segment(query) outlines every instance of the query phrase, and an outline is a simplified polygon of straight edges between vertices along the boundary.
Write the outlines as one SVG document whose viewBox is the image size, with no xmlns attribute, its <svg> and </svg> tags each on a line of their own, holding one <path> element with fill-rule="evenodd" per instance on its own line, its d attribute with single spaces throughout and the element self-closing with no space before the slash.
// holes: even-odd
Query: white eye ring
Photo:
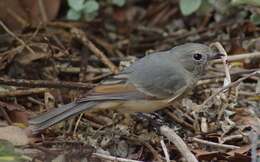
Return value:
<svg viewBox="0 0 260 162">
<path fill-rule="evenodd" d="M 202 54 L 197 53 L 196 52 L 193 56 L 194 59 L 198 61 L 202 59 Z"/>
</svg>

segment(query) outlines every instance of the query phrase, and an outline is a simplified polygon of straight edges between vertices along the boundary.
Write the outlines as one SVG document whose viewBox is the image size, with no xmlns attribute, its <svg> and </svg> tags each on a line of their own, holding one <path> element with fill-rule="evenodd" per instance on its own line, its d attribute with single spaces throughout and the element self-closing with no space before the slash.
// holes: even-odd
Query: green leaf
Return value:
<svg viewBox="0 0 260 162">
<path fill-rule="evenodd" d="M 70 10 L 67 12 L 66 18 L 69 20 L 79 20 L 81 17 L 81 12 L 76 11 L 72 9 L 68 9 Z"/>
<path fill-rule="evenodd" d="M 0 139 L 0 161 L 3 162 L 20 162 L 24 161 L 22 160 L 20 155 L 19 154 L 15 152 L 15 147 L 8 141 Z"/>
<path fill-rule="evenodd" d="M 260 15 L 258 14 L 253 14 L 250 16 L 250 20 L 256 25 L 260 25 Z"/>
<path fill-rule="evenodd" d="M 232 0 L 231 3 L 231 4 L 236 5 L 240 5 L 245 4 L 249 5 L 260 6 L 260 0 Z"/>
<path fill-rule="evenodd" d="M 3 162 L 15 162 L 16 158 L 13 156 L 0 156 L 0 161 Z"/>
<path fill-rule="evenodd" d="M 83 10 L 85 14 L 92 13 L 98 11 L 99 7 L 99 3 L 94 0 L 88 0 L 90 1 L 86 1 L 86 3 L 84 5 L 84 9 Z"/>
<path fill-rule="evenodd" d="M 13 143 L 8 142 L 10 141 L 0 139 L 0 156 L 5 155 L 10 155 L 14 154 L 15 148 L 12 144 Z"/>
<path fill-rule="evenodd" d="M 112 4 L 113 4 L 119 7 L 123 7 L 125 5 L 126 1 L 127 0 L 112 0 Z"/>
<path fill-rule="evenodd" d="M 198 10 L 202 2 L 202 0 L 180 0 L 180 9 L 182 13 L 182 14 L 186 16 L 191 14 L 197 10 Z"/>
<path fill-rule="evenodd" d="M 85 0 L 67 0 L 68 2 L 69 7 L 74 10 L 77 11 L 79 11 L 83 9 Z"/>
</svg>

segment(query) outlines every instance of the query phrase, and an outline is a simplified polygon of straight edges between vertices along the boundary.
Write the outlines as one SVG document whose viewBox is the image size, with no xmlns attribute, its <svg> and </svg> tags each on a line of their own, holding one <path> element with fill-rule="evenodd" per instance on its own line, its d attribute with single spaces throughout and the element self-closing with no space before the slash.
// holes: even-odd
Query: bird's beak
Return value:
<svg viewBox="0 0 260 162">
<path fill-rule="evenodd" d="M 224 54 L 220 53 L 216 53 L 214 54 L 209 56 L 208 59 L 208 60 L 212 60 L 221 59 L 222 56 L 226 56 Z"/>
</svg>

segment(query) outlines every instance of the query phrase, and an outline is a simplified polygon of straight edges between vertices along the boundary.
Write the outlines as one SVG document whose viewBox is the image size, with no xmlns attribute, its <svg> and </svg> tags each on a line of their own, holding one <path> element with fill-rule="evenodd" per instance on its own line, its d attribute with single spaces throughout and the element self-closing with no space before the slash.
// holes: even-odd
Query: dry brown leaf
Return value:
<svg viewBox="0 0 260 162">
<path fill-rule="evenodd" d="M 20 123 L 24 123 L 26 124 L 28 120 L 28 114 L 23 106 L 21 105 L 16 104 L 12 103 L 8 103 L 0 101 L 0 107 L 4 108 L 8 114 L 11 119 L 12 122 Z"/>
<path fill-rule="evenodd" d="M 249 156 L 244 155 L 236 153 L 235 154 L 235 155 L 228 158 L 228 161 L 231 162 L 251 162 L 251 157 Z"/>
<path fill-rule="evenodd" d="M 31 23 L 35 25 L 39 23 L 39 22 L 43 22 L 47 20 L 44 19 L 51 20 L 52 20 L 57 16 L 59 9 L 61 1 L 59 0 L 54 0 L 56 1 L 50 0 L 42 0 L 43 7 L 41 8 L 38 0 L 10 0 L 8 1 L 4 0 L 0 0 L 0 18 L 9 28 L 19 30 Z M 41 14 L 42 10 L 41 9 L 45 10 L 44 12 L 44 16 Z M 45 18 L 42 17 L 47 17 Z"/>
<path fill-rule="evenodd" d="M 249 152 L 252 146 L 250 145 L 247 145 L 243 146 L 237 149 L 232 150 L 226 153 L 231 156 L 235 156 L 236 152 L 238 154 L 244 154 L 248 152 L 248 150 Z"/>
<path fill-rule="evenodd" d="M 258 122 L 254 116 L 252 114 L 249 109 L 245 108 L 237 108 L 236 110 L 235 108 L 236 114 L 232 119 L 237 125 L 250 125 L 252 126 L 257 124 Z"/>
<path fill-rule="evenodd" d="M 17 104 L 12 103 L 8 103 L 0 101 L 0 107 L 2 107 L 9 111 L 20 110 L 20 111 L 24 111 L 26 109 L 22 106 Z"/>
<path fill-rule="evenodd" d="M 29 116 L 28 112 L 24 111 L 14 110 L 16 111 L 8 112 L 8 114 L 10 117 L 12 122 L 19 123 L 27 124 L 28 122 L 29 117 L 27 116 Z"/>
<path fill-rule="evenodd" d="M 197 152 L 197 155 L 196 155 L 199 160 L 201 161 L 203 160 L 210 161 L 214 159 L 221 160 L 226 160 L 227 154 L 219 152 L 219 151 L 208 152 L 206 151 L 202 152 L 200 149 L 198 153 L 196 150 L 193 150 L 193 152 Z"/>
</svg>

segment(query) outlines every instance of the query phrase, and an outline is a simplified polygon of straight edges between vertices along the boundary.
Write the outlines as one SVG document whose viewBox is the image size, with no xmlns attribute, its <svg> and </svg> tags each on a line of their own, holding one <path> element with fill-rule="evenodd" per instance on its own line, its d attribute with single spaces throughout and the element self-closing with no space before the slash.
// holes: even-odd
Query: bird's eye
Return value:
<svg viewBox="0 0 260 162">
<path fill-rule="evenodd" d="M 193 58 L 196 60 L 201 60 L 202 58 L 202 54 L 197 53 L 193 55 Z"/>
</svg>

